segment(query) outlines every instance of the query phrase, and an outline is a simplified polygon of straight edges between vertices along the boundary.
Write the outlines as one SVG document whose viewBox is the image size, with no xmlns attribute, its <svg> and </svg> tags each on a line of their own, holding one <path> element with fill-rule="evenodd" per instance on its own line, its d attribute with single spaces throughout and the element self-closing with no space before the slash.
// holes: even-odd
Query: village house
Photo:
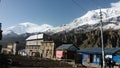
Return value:
<svg viewBox="0 0 120 68">
<path fill-rule="evenodd" d="M 91 63 L 97 65 L 101 65 L 102 63 L 102 48 L 84 48 L 86 49 L 77 50 L 77 54 L 82 54 L 82 62 L 85 63 Z M 112 63 L 119 63 L 120 61 L 120 48 L 107 48 L 103 49 L 105 50 L 105 61 L 107 61 L 108 58 L 110 58 Z M 107 62 L 104 63 L 108 64 L 107 63 Z"/>
<path fill-rule="evenodd" d="M 54 58 L 55 54 L 55 43 L 52 41 L 43 41 L 42 43 L 41 41 L 40 51 L 41 57 L 44 58 L 50 58 L 50 59 Z"/>
<path fill-rule="evenodd" d="M 42 44 L 40 43 L 46 40 L 49 40 L 49 37 L 45 34 L 41 33 L 43 34 L 39 34 L 33 35 L 31 36 L 26 39 L 26 52 L 28 56 L 40 56 L 40 47 Z"/>
<path fill-rule="evenodd" d="M 1 53 L 10 54 L 11 54 L 15 55 L 16 53 L 16 49 L 17 43 L 8 43 L 6 48 L 2 48 Z"/>
<path fill-rule="evenodd" d="M 11 54 L 12 50 L 11 52 L 11 49 L 7 48 L 2 48 L 1 53 L 7 54 Z"/>
<path fill-rule="evenodd" d="M 57 47 L 56 52 L 56 58 L 59 59 L 74 59 L 76 51 L 77 50 L 79 49 L 72 44 L 62 44 L 61 46 Z"/>
</svg>

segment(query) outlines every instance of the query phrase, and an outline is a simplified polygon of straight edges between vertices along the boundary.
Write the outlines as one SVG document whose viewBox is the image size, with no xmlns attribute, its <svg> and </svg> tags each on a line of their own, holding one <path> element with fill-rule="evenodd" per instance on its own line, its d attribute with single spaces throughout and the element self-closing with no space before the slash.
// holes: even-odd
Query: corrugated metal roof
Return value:
<svg viewBox="0 0 120 68">
<path fill-rule="evenodd" d="M 58 50 L 67 50 L 74 51 L 78 49 L 72 44 L 63 44 L 56 49 Z"/>
<path fill-rule="evenodd" d="M 102 54 L 102 48 L 84 48 L 86 49 L 78 50 L 77 49 L 77 53 L 82 53 L 95 54 Z M 113 54 L 117 52 L 118 51 L 120 51 L 120 48 L 105 48 L 104 50 L 105 54 Z"/>
<path fill-rule="evenodd" d="M 45 34 L 38 34 L 30 36 L 25 40 L 30 40 L 39 39 L 43 39 L 43 35 Z"/>
</svg>

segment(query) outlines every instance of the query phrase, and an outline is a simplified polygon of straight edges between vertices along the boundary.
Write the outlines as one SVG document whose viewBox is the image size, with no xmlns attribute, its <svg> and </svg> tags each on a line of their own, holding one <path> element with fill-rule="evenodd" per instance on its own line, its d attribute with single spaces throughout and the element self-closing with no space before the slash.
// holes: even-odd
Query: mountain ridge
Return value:
<svg viewBox="0 0 120 68">
<path fill-rule="evenodd" d="M 3 31 L 3 34 L 8 35 L 6 34 L 10 34 L 10 32 L 13 32 L 19 35 L 21 34 L 28 33 L 42 32 L 46 31 L 54 27 L 47 24 L 39 25 L 33 23 L 27 22 L 24 23 L 20 23 L 17 25 L 10 27 L 9 27 Z"/>
<path fill-rule="evenodd" d="M 52 26 L 47 24 L 39 25 L 33 23 L 27 22 L 18 24 L 18 25 L 7 28 L 3 33 L 4 34 L 8 33 L 9 30 L 9 32 L 12 31 L 17 34 L 29 33 L 42 32 L 49 32 L 54 34 L 55 33 L 63 32 L 64 31 L 68 32 L 72 30 L 77 30 L 79 31 L 87 29 L 92 28 L 94 29 L 99 27 L 100 17 L 100 9 L 95 9 L 97 10 L 91 10 L 89 11 L 84 15 L 78 18 L 74 19 L 71 23 L 63 25 L 64 26 L 60 26 L 54 27 Z M 103 25 L 104 23 L 103 28 L 106 29 L 112 28 L 115 29 L 120 29 L 120 22 L 119 24 L 120 20 L 120 8 L 113 7 L 111 8 L 105 8 L 101 9 L 102 13 Z"/>
<path fill-rule="evenodd" d="M 83 47 L 87 46 L 86 47 L 91 44 L 92 46 L 96 45 L 95 48 L 96 46 L 99 47 L 100 45 L 100 32 L 99 30 L 95 30 L 95 29 L 99 29 L 100 23 L 100 13 L 99 15 L 100 9 L 96 9 L 98 10 L 93 10 L 89 11 L 84 15 L 78 18 L 74 19 L 71 23 L 60 26 L 54 27 L 50 25 L 47 24 L 39 25 L 33 23 L 27 22 L 23 23 L 19 23 L 19 24 L 8 28 L 5 30 L 3 30 L 3 38 L 2 42 L 6 44 L 10 42 L 17 42 L 15 41 L 19 42 L 20 45 L 24 45 L 25 47 L 25 42 L 26 38 L 30 36 L 31 35 L 38 33 L 44 33 L 51 34 L 51 37 L 58 43 L 59 41 L 61 45 L 61 43 L 72 43 L 82 47 Z M 103 16 L 102 14 L 103 19 L 102 20 L 103 28 L 104 30 L 111 29 L 109 30 L 114 30 L 117 32 L 112 31 L 108 32 L 107 30 L 107 32 L 103 32 L 105 37 L 106 37 L 105 40 L 110 42 L 106 42 L 106 44 L 108 44 L 113 43 L 111 46 L 115 46 L 116 45 L 112 45 L 115 43 L 111 42 L 114 40 L 118 40 L 116 44 L 117 44 L 118 47 L 119 45 L 118 44 L 120 39 L 118 38 L 120 38 L 119 34 L 120 36 L 120 31 L 118 30 L 119 31 L 118 33 L 116 29 L 120 29 L 120 8 L 108 8 L 106 9 L 101 9 Z M 113 33 L 112 32 L 117 34 L 110 34 Z M 91 37 L 93 38 L 91 42 Z M 57 37 L 57 41 L 56 39 Z M 93 42 L 94 40 L 94 44 Z M 67 34 L 69 35 L 66 35 Z M 67 39 L 67 42 L 66 41 Z"/>
</svg>

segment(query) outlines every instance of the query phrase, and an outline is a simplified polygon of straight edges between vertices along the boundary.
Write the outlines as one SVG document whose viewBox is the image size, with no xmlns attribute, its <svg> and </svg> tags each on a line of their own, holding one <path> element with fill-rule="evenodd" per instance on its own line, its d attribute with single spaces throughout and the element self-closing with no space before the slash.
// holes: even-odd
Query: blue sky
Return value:
<svg viewBox="0 0 120 68">
<path fill-rule="evenodd" d="M 67 24 L 73 21 L 74 19 L 79 17 L 85 14 L 87 11 L 97 9 L 100 7 L 103 8 L 107 8 L 111 7 L 111 3 L 115 3 L 119 1 L 120 1 L 120 0 L 1 0 L 0 7 L 0 22 L 2 23 L 3 29 L 4 29 L 11 26 L 16 25 L 20 23 L 28 22 L 35 23 L 40 25 L 44 24 L 48 24 L 54 26 L 59 26 L 63 24 Z"/>
</svg>

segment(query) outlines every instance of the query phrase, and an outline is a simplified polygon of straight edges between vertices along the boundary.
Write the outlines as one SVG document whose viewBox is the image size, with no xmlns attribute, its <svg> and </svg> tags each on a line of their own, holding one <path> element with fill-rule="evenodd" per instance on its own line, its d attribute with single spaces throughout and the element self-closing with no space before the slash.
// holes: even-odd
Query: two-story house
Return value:
<svg viewBox="0 0 120 68">
<path fill-rule="evenodd" d="M 33 35 L 27 38 L 26 41 L 26 52 L 28 56 L 40 56 L 40 46 L 42 45 L 41 42 L 42 42 L 49 39 L 49 37 L 45 34 L 35 34 L 37 35 Z"/>
</svg>

